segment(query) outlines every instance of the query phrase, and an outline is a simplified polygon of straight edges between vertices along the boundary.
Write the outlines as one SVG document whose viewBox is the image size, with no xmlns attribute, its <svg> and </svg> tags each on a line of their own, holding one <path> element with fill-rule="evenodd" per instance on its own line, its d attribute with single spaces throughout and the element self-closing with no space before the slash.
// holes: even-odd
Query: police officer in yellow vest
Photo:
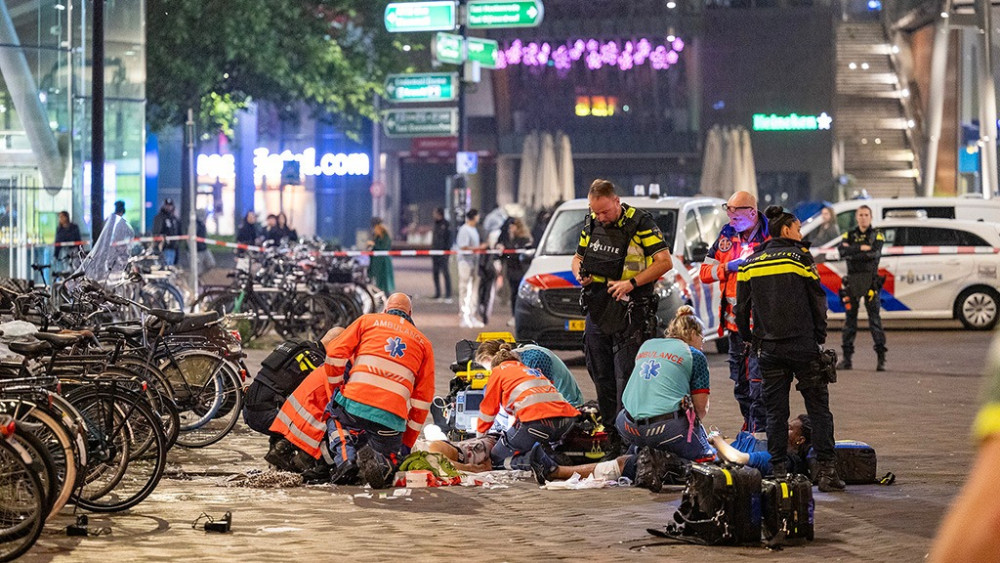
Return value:
<svg viewBox="0 0 1000 563">
<path fill-rule="evenodd" d="M 837 369 L 849 370 L 853 368 L 852 359 L 855 350 L 854 343 L 856 334 L 859 308 L 863 299 L 868 317 L 869 329 L 871 333 L 877 358 L 876 371 L 885 371 L 886 357 L 886 340 L 880 316 L 880 296 L 883 279 L 878 273 L 879 262 L 885 238 L 881 231 L 872 226 L 872 212 L 870 206 L 862 205 L 856 211 L 857 227 L 844 234 L 838 247 L 841 258 L 847 261 L 847 274 L 842 283 L 842 291 L 844 295 L 846 314 L 842 337 L 843 357 Z"/>
<path fill-rule="evenodd" d="M 582 286 L 581 302 L 587 315 L 584 337 L 585 354 L 588 371 L 595 384 L 600 413 L 613 445 L 611 454 L 615 454 L 620 444 L 613 422 L 622 407 L 621 397 L 634 366 L 636 354 L 644 341 L 655 336 L 657 303 L 653 290 L 654 283 L 673 266 L 670 253 L 659 229 L 650 214 L 622 203 L 610 181 L 598 179 L 592 183 L 588 196 L 590 208 L 572 264 L 573 274 Z"/>
</svg>

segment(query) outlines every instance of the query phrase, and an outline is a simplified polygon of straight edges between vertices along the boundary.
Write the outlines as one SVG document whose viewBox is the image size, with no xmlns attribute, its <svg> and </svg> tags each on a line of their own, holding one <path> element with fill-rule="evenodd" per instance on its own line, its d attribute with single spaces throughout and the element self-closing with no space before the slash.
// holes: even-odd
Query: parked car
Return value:
<svg viewBox="0 0 1000 563">
<path fill-rule="evenodd" d="M 963 197 L 883 198 L 847 200 L 832 204 L 840 232 L 845 232 L 856 227 L 855 212 L 862 205 L 868 205 L 872 210 L 872 218 L 874 222 L 891 217 L 894 214 L 907 211 L 922 211 L 925 217 L 933 219 L 953 219 L 977 221 L 1000 221 L 1000 199 L 985 200 L 980 196 Z M 809 235 L 821 225 L 820 212 L 803 221 L 801 231 L 805 239 L 812 241 L 814 246 L 825 245 L 828 241 L 815 240 Z"/>
<path fill-rule="evenodd" d="M 571 264 L 589 208 L 587 199 L 577 199 L 566 202 L 557 208 L 538 244 L 529 269 L 520 283 L 515 315 L 515 332 L 518 340 L 532 340 L 543 346 L 556 349 L 582 349 L 585 319 L 580 306 L 580 285 L 572 275 Z M 673 318 L 679 306 L 691 303 L 706 326 L 706 339 L 718 339 L 719 292 L 717 284 L 704 285 L 699 281 L 698 268 L 728 217 L 722 207 L 724 200 L 705 197 L 679 197 L 653 198 L 627 197 L 623 202 L 651 213 L 671 251 L 674 267 L 657 282 L 655 290 L 659 298 L 658 319 L 661 330 Z M 726 339 L 717 340 L 717 347 L 724 351 Z"/>
<path fill-rule="evenodd" d="M 882 230 L 885 240 L 879 271 L 886 279 L 880 295 L 883 319 L 958 319 L 967 329 L 988 330 L 996 326 L 1000 312 L 1000 222 L 970 221 L 924 218 L 891 219 L 874 221 L 875 226 Z M 830 318 L 843 318 L 845 309 L 839 294 L 842 276 L 846 273 L 846 262 L 839 260 L 838 241 L 834 240 L 812 251 L 817 257 L 817 266 L 828 300 Z M 866 311 L 862 307 L 859 315 L 864 316 Z"/>
</svg>

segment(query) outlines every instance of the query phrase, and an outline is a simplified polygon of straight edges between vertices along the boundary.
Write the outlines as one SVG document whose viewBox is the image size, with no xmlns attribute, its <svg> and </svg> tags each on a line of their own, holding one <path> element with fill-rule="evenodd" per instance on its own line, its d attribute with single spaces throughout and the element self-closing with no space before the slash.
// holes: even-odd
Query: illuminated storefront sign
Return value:
<svg viewBox="0 0 1000 563">
<path fill-rule="evenodd" d="M 617 109 L 618 100 L 617 97 L 595 96 L 580 96 L 576 97 L 575 112 L 576 115 L 582 117 L 590 116 L 597 117 L 609 117 L 614 115 Z"/>
<path fill-rule="evenodd" d="M 285 162 L 298 162 L 300 173 L 306 176 L 368 176 L 371 171 L 370 156 L 364 153 L 328 153 L 321 155 L 318 159 L 314 148 L 305 149 L 302 153 L 292 153 L 289 149 L 279 153 L 271 153 L 268 149 L 260 147 L 254 150 L 254 172 L 255 180 L 264 177 L 271 179 L 280 178 Z M 235 177 L 235 157 L 230 154 L 221 155 L 217 154 L 206 155 L 202 154 L 197 157 L 197 175 L 224 178 Z"/>
<path fill-rule="evenodd" d="M 794 113 L 787 115 L 765 114 L 753 114 L 753 131 L 803 131 L 830 130 L 833 118 L 825 112 L 818 115 L 799 115 Z"/>
</svg>

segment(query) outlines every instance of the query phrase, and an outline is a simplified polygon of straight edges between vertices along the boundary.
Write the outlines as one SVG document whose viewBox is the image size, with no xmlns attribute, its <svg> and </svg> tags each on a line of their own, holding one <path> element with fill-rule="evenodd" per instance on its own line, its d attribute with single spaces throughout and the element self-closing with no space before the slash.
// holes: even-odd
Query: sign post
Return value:
<svg viewBox="0 0 1000 563">
<path fill-rule="evenodd" d="M 494 40 L 472 37 L 464 38 L 459 35 L 447 33 L 437 33 L 432 40 L 432 53 L 435 60 L 442 63 L 457 64 L 462 64 L 467 61 L 479 62 L 482 67 L 493 69 L 497 67 L 497 61 L 499 50 L 499 43 Z M 463 54 L 463 41 L 466 48 Z"/>
<path fill-rule="evenodd" d="M 403 32 L 446 31 L 454 30 L 457 24 L 457 11 L 456 2 L 452 0 L 437 0 L 433 1 L 389 3 L 385 9 L 384 18 L 386 30 L 393 33 Z"/>
<path fill-rule="evenodd" d="M 394 74 L 387 77 L 385 85 L 387 100 L 398 103 L 451 101 L 457 99 L 458 77 L 457 73 L 424 73 L 420 74 Z"/>
</svg>

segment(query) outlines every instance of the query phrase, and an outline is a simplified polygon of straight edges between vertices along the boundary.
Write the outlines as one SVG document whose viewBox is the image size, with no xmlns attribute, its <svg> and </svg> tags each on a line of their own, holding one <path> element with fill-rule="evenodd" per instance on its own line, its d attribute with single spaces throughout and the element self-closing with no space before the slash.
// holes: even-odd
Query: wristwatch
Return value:
<svg viewBox="0 0 1000 563">
<path fill-rule="evenodd" d="M 637 278 L 632 278 L 629 280 L 633 288 L 637 288 L 638 286 L 636 279 Z"/>
</svg>

